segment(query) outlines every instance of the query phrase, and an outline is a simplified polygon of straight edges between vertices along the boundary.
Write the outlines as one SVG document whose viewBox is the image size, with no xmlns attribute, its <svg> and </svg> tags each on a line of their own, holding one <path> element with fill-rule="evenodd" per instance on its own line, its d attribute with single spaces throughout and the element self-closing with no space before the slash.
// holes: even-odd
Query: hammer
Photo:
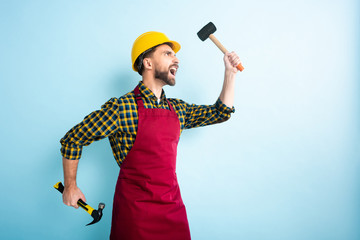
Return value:
<svg viewBox="0 0 360 240">
<path fill-rule="evenodd" d="M 210 38 L 213 42 L 224 54 L 228 52 L 226 49 L 218 40 L 213 34 L 217 29 L 216 29 L 215 25 L 211 22 L 210 22 L 202 28 L 197 34 L 199 38 L 203 41 L 204 41 L 208 38 Z M 237 66 L 237 69 L 243 72 L 244 68 L 240 62 Z"/>
<path fill-rule="evenodd" d="M 98 208 L 98 210 L 96 210 L 80 199 L 77 202 L 77 204 L 87 212 L 93 217 L 93 221 L 85 226 L 91 225 L 100 221 L 102 217 L 102 212 L 105 207 L 105 204 L 103 203 L 99 203 Z M 56 189 L 61 193 L 63 193 L 64 189 L 63 183 L 59 182 L 55 184 L 54 187 Z"/>
</svg>

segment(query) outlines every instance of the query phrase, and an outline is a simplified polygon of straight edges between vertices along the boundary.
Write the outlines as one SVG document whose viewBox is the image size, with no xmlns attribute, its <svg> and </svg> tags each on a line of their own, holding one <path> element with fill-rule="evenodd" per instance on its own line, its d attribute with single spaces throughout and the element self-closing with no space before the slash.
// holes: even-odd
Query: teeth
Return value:
<svg viewBox="0 0 360 240">
<path fill-rule="evenodd" d="M 175 67 L 171 67 L 173 68 L 170 68 L 170 72 L 175 75 L 175 74 L 177 70 Z"/>
</svg>

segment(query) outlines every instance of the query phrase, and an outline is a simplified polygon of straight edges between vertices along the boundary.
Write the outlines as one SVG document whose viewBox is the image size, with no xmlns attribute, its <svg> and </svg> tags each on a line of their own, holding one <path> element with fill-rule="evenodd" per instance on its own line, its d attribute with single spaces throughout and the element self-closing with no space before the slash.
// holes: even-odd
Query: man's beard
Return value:
<svg viewBox="0 0 360 240">
<path fill-rule="evenodd" d="M 172 86 L 176 85 L 175 84 L 175 79 L 170 79 L 169 76 L 169 72 L 163 71 L 158 71 L 156 68 L 155 71 L 155 78 L 158 79 L 159 79 L 167 85 Z"/>
</svg>

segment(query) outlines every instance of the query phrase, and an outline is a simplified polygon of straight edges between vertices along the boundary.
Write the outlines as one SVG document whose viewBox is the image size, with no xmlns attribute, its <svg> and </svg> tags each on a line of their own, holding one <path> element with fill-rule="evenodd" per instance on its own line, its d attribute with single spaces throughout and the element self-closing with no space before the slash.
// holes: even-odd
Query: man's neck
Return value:
<svg viewBox="0 0 360 240">
<path fill-rule="evenodd" d="M 158 99 L 160 99 L 162 92 L 162 87 L 165 85 L 159 81 L 155 79 L 151 79 L 143 77 L 143 83 L 146 87 L 150 89 L 157 98 Z"/>
</svg>

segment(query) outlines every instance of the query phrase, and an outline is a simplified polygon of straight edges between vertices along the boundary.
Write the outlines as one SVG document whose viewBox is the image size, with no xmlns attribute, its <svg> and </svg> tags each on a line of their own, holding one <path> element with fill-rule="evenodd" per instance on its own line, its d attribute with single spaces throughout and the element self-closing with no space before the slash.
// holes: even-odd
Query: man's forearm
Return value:
<svg viewBox="0 0 360 240">
<path fill-rule="evenodd" d="M 234 100 L 234 95 L 235 83 L 235 79 L 236 73 L 235 73 L 232 71 L 225 70 L 224 79 L 222 90 L 220 94 L 220 100 L 227 106 L 231 108 L 232 106 L 233 108 Z"/>
<path fill-rule="evenodd" d="M 228 107 L 232 108 L 234 103 L 234 99 L 235 79 L 236 75 L 238 71 L 239 70 L 235 67 L 241 62 L 239 58 L 236 54 L 237 53 L 231 52 L 232 53 L 227 52 L 224 56 L 225 70 L 225 74 L 224 78 L 223 87 L 219 97 L 222 102 Z"/>
<path fill-rule="evenodd" d="M 72 186 L 76 186 L 76 179 L 77 171 L 79 160 L 70 160 L 66 158 L 63 157 L 63 165 L 64 179 L 64 183 L 65 187 Z"/>
</svg>

